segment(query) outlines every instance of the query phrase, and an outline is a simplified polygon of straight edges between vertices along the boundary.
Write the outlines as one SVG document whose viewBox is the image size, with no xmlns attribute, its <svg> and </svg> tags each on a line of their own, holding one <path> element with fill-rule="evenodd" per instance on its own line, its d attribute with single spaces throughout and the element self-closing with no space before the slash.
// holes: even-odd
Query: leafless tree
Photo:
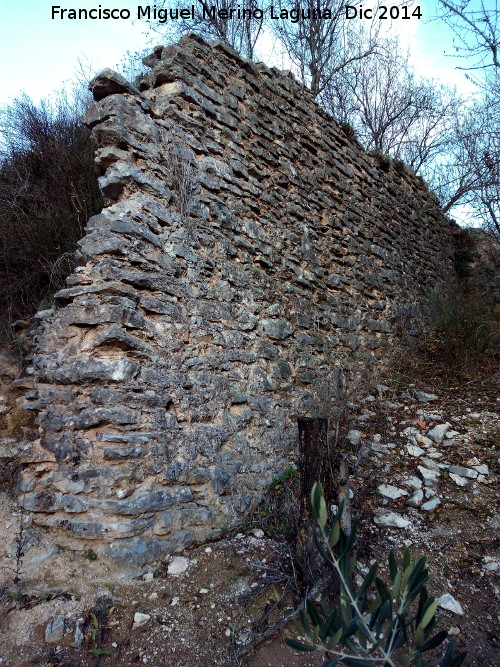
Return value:
<svg viewBox="0 0 500 667">
<path fill-rule="evenodd" d="M 467 59 L 464 68 L 468 70 L 489 68 L 493 67 L 500 68 L 500 4 L 498 0 L 458 0 L 438 0 L 440 18 L 446 22 L 452 29 L 455 35 L 455 46 L 458 56 Z"/>
<path fill-rule="evenodd" d="M 367 21 L 368 27 L 361 40 L 360 33 L 360 21 L 346 20 L 346 3 L 342 0 L 307 0 L 299 5 L 293 0 L 277 0 L 274 10 L 276 16 L 282 15 L 286 18 L 273 19 L 270 23 L 272 31 L 292 63 L 302 82 L 310 88 L 315 97 L 320 97 L 339 73 L 351 64 L 365 59 L 376 52 L 381 21 Z M 350 5 L 357 8 L 361 4 L 361 0 L 353 0 Z"/>
<path fill-rule="evenodd" d="M 468 205 L 474 209 L 478 221 L 495 233 L 500 235 L 500 128 L 494 107 L 487 100 L 481 99 L 455 117 L 453 140 L 441 160 L 436 162 L 433 174 L 430 179 L 445 211 L 452 213 L 455 206 Z"/>
<path fill-rule="evenodd" d="M 444 208 L 449 209 L 459 203 L 472 205 L 481 221 L 496 233 L 500 233 L 500 0 L 480 0 L 476 3 L 469 0 L 439 0 L 439 17 L 450 26 L 454 32 L 456 54 L 461 60 L 461 69 L 466 70 L 467 76 L 478 85 L 480 97 L 457 121 L 456 138 L 447 170 L 444 170 L 438 190 L 439 194 L 447 193 L 448 199 Z"/>
<path fill-rule="evenodd" d="M 328 109 L 340 120 L 352 126 L 358 138 L 367 148 L 406 162 L 418 173 L 423 171 L 446 147 L 450 139 L 450 132 L 460 103 L 453 92 L 431 81 L 416 76 L 409 64 L 408 55 L 401 51 L 396 39 L 379 42 L 376 54 L 362 60 L 352 62 L 330 82 L 323 95 L 323 100 Z"/>
<path fill-rule="evenodd" d="M 249 0 L 241 4 L 232 0 L 194 0 L 194 18 L 179 18 L 159 24 L 151 19 L 150 24 L 150 29 L 163 35 L 166 31 L 171 36 L 177 38 L 190 31 L 195 31 L 204 37 L 210 39 L 218 39 L 226 43 L 243 56 L 253 60 L 255 56 L 255 46 L 263 28 L 267 12 L 267 7 L 259 4 L 257 0 Z M 182 9 L 186 9 L 186 5 L 181 0 L 177 0 L 172 6 L 164 0 L 156 4 L 157 8 L 167 11 L 171 10 L 174 16 Z M 170 25 L 170 29 L 166 29 L 164 25 Z"/>
</svg>

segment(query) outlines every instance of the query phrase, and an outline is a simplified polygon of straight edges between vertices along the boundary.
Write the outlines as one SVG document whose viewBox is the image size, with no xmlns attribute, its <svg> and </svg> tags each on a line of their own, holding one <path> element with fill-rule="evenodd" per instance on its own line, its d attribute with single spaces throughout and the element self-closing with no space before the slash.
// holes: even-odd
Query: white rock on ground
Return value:
<svg viewBox="0 0 500 667">
<path fill-rule="evenodd" d="M 451 466 L 449 470 L 451 474 L 452 473 L 458 475 L 462 477 L 473 479 L 477 478 L 478 472 L 475 470 L 460 466 Z"/>
<path fill-rule="evenodd" d="M 423 466 L 419 465 L 417 468 L 417 470 L 421 476 L 425 485 L 432 485 L 438 482 L 439 476 L 439 472 L 437 471 L 428 469 Z"/>
<path fill-rule="evenodd" d="M 462 487 L 467 485 L 468 482 L 466 478 L 462 477 L 459 475 L 450 472 L 449 476 L 455 484 Z"/>
<path fill-rule="evenodd" d="M 258 528 L 251 530 L 251 533 L 254 537 L 259 538 L 263 538 L 264 536 L 265 535 L 263 530 L 259 528 Z"/>
<path fill-rule="evenodd" d="M 463 615 L 464 613 L 462 608 L 459 602 L 450 594 L 446 593 L 438 599 L 438 606 L 443 609 L 459 615 Z"/>
<path fill-rule="evenodd" d="M 418 432 L 415 436 L 416 441 L 422 444 L 427 447 L 433 444 L 433 441 L 429 438 L 425 436 Z"/>
<path fill-rule="evenodd" d="M 395 486 L 384 484 L 378 486 L 378 491 L 384 496 L 390 499 L 394 500 L 399 498 L 403 496 L 407 496 L 408 492 Z"/>
<path fill-rule="evenodd" d="M 485 556 L 483 559 L 483 569 L 490 572 L 498 572 L 500 569 L 500 558 L 489 556 Z"/>
<path fill-rule="evenodd" d="M 412 456 L 417 457 L 421 456 L 425 454 L 425 450 L 415 445 L 406 445 L 406 449 L 408 453 Z"/>
<path fill-rule="evenodd" d="M 352 445 L 357 446 L 359 443 L 361 439 L 362 435 L 361 431 L 352 429 L 348 432 L 346 437 Z"/>
<path fill-rule="evenodd" d="M 439 465 L 432 460 L 432 459 L 426 457 L 422 457 L 422 465 L 426 468 L 430 470 L 437 471 L 439 471 Z"/>
<path fill-rule="evenodd" d="M 185 572 L 188 568 L 190 563 L 188 559 L 183 557 L 175 557 L 170 561 L 168 566 L 167 573 L 173 575 L 177 576 Z"/>
<path fill-rule="evenodd" d="M 136 612 L 134 615 L 134 622 L 132 628 L 133 629 L 140 627 L 146 624 L 151 618 L 150 614 L 145 614 L 140 612 Z"/>
<path fill-rule="evenodd" d="M 433 429 L 430 430 L 427 434 L 434 442 L 439 443 L 442 441 L 446 432 L 452 425 L 447 422 L 445 423 L 436 425 Z"/>
<path fill-rule="evenodd" d="M 435 400 L 437 400 L 438 396 L 436 395 L 420 391 L 415 390 L 415 395 L 416 399 L 420 402 L 427 402 Z"/>
<path fill-rule="evenodd" d="M 389 527 L 401 528 L 405 528 L 410 525 L 410 521 L 399 515 L 394 512 L 389 512 L 382 510 L 375 510 L 374 522 L 379 525 Z"/>
<path fill-rule="evenodd" d="M 422 505 L 420 509 L 426 511 L 432 511 L 442 503 L 438 497 L 433 497 L 432 499 Z"/>
<path fill-rule="evenodd" d="M 417 489 L 413 494 L 409 500 L 408 498 L 407 504 L 414 507 L 418 507 L 422 503 L 424 494 L 422 490 L 421 489 Z"/>
<path fill-rule="evenodd" d="M 416 489 L 421 489 L 422 487 L 422 480 L 415 476 L 411 476 L 406 480 L 403 483 L 407 485 L 411 486 Z"/>
</svg>

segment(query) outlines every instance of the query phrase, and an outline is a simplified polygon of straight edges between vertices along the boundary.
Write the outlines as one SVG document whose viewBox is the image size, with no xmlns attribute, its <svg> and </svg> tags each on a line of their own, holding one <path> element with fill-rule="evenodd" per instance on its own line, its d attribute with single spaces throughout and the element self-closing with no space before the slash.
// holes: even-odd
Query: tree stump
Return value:
<svg viewBox="0 0 500 667">
<path fill-rule="evenodd" d="M 328 509 L 335 502 L 337 457 L 328 437 L 328 419 L 321 417 L 299 417 L 298 421 L 301 476 L 300 509 L 299 527 L 296 546 L 296 563 L 305 586 L 310 589 L 321 579 L 329 575 L 325 563 L 319 554 L 314 542 L 314 534 L 317 528 L 311 506 L 311 491 L 314 483 L 318 481 L 322 485 Z"/>
</svg>

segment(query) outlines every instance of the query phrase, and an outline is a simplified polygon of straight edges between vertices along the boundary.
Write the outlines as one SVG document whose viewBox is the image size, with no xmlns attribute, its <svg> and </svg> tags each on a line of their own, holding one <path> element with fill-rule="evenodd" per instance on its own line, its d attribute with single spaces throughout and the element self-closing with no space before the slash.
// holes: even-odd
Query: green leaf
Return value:
<svg viewBox="0 0 500 667">
<path fill-rule="evenodd" d="M 381 598 L 384 603 L 388 600 L 392 602 L 390 593 L 384 581 L 377 577 L 376 580 L 376 586 L 378 591 Z"/>
<path fill-rule="evenodd" d="M 396 601 L 397 604 L 399 604 L 401 588 L 401 584 L 402 574 L 399 570 L 396 574 L 393 585 L 393 596 Z"/>
<path fill-rule="evenodd" d="M 467 654 L 467 652 L 460 654 L 456 657 L 454 659 L 452 662 L 449 667 L 459 667 L 465 661 Z"/>
<path fill-rule="evenodd" d="M 302 643 L 293 639 L 285 638 L 284 642 L 292 648 L 296 650 L 304 652 L 311 651 L 316 651 L 315 647 Z"/>
<path fill-rule="evenodd" d="M 424 606 L 424 610 L 422 619 L 418 625 L 424 629 L 425 629 L 432 619 L 436 611 L 438 605 L 438 601 L 430 596 L 426 601 Z"/>
<path fill-rule="evenodd" d="M 449 643 L 443 659 L 439 666 L 440 667 L 459 667 L 464 661 L 466 657 L 467 653 L 462 653 L 453 658 L 455 646 L 455 639 L 452 639 Z"/>
<path fill-rule="evenodd" d="M 316 607 L 312 601 L 308 599 L 306 602 L 306 608 L 310 619 L 314 626 L 320 626 L 322 622 L 322 619 Z"/>
<path fill-rule="evenodd" d="M 309 621 L 309 618 L 307 612 L 303 609 L 301 609 L 299 613 L 300 613 L 300 617 L 302 622 L 303 627 L 307 635 L 310 635 L 312 631 Z"/>
<path fill-rule="evenodd" d="M 402 568 L 404 572 L 409 566 L 411 562 L 411 558 L 409 549 L 407 548 L 406 548 L 403 555 L 403 563 Z"/>
<path fill-rule="evenodd" d="M 413 640 L 414 645 L 419 648 L 424 644 L 425 638 L 424 631 L 422 627 L 418 626 L 415 632 Z"/>
<path fill-rule="evenodd" d="M 97 656 L 108 655 L 112 655 L 112 651 L 107 649 L 100 649 L 96 648 L 90 650 L 91 653 Z"/>
<path fill-rule="evenodd" d="M 333 549 L 336 545 L 339 539 L 340 535 L 340 521 L 336 520 L 333 527 L 328 541 L 330 548 L 332 548 Z"/>
<path fill-rule="evenodd" d="M 319 508 L 319 512 L 318 523 L 321 529 L 324 530 L 326 526 L 328 518 L 326 502 L 324 497 L 325 496 L 321 495 Z"/>
<path fill-rule="evenodd" d="M 314 542 L 317 549 L 321 556 L 325 561 L 331 565 L 333 565 L 330 555 L 324 550 L 323 545 L 317 535 L 318 534 L 314 534 Z"/>
<path fill-rule="evenodd" d="M 412 658 L 412 654 L 405 654 L 396 658 L 401 667 L 408 667 L 410 664 Z"/>
<path fill-rule="evenodd" d="M 311 492 L 311 505 L 312 509 L 315 519 L 319 522 L 320 513 L 320 509 L 321 497 L 324 501 L 323 491 L 321 485 L 316 482 L 313 485 Z"/>
<path fill-rule="evenodd" d="M 448 636 L 448 632 L 445 630 L 441 630 L 443 631 L 438 632 L 435 636 L 423 644 L 419 649 L 421 653 L 428 651 L 435 648 L 440 645 L 444 641 L 445 641 Z"/>
<path fill-rule="evenodd" d="M 357 595 L 357 599 L 360 599 L 363 594 L 368 591 L 369 588 L 373 582 L 375 578 L 378 567 L 378 562 L 375 562 L 371 567 L 366 576 L 359 590 Z"/>
<path fill-rule="evenodd" d="M 335 634 L 328 640 L 327 644 L 326 644 L 329 650 L 332 650 L 340 641 L 342 637 L 343 629 L 339 628 Z"/>
<path fill-rule="evenodd" d="M 356 527 L 357 529 L 356 523 L 354 523 L 351 530 L 350 534 L 339 558 L 343 558 L 351 549 L 356 539 Z"/>
<path fill-rule="evenodd" d="M 321 640 L 326 640 L 332 633 L 335 634 L 340 626 L 337 609 L 335 610 L 330 614 L 329 614 L 326 622 L 322 626 L 320 636 Z"/>
<path fill-rule="evenodd" d="M 443 659 L 440 664 L 439 667 L 450 667 L 450 665 L 453 659 L 454 649 L 454 645 L 455 641 L 453 638 L 448 644 L 445 654 L 443 657 Z"/>
<path fill-rule="evenodd" d="M 391 550 L 389 554 L 389 558 L 388 559 L 390 575 L 393 582 L 395 581 L 395 578 L 398 570 L 396 560 L 393 551 Z"/>
<path fill-rule="evenodd" d="M 92 620 L 92 622 L 95 628 L 98 629 L 99 625 L 98 620 L 96 616 L 93 612 L 90 612 L 90 616 Z"/>
<path fill-rule="evenodd" d="M 337 665 L 341 662 L 343 658 L 341 656 L 340 658 L 336 658 L 323 663 L 322 667 L 335 667 L 335 665 Z"/>
</svg>

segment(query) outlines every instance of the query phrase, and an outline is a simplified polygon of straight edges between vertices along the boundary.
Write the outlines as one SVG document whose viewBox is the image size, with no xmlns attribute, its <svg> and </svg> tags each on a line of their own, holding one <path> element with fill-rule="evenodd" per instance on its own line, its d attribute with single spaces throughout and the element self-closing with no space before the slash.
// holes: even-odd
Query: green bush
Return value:
<svg viewBox="0 0 500 667">
<path fill-rule="evenodd" d="M 43 101 L 37 106 L 26 94 L 0 110 L 0 334 L 5 341 L 12 322 L 20 317 L 31 317 L 39 305 L 64 284 L 64 280 L 73 268 L 74 252 L 88 218 L 102 209 L 102 201 L 97 183 L 93 153 L 88 130 L 79 122 L 87 101 L 82 98 L 71 98 L 63 94 L 51 102 Z"/>
<path fill-rule="evenodd" d="M 315 519 L 319 527 L 319 534 L 314 537 L 320 556 L 337 572 L 340 584 L 340 600 L 332 610 L 323 599 L 319 605 L 309 600 L 301 613 L 304 641 L 286 640 L 288 645 L 299 651 L 324 651 L 328 659 L 322 667 L 332 667 L 339 664 L 355 667 L 371 667 L 375 665 L 386 667 L 425 667 L 438 664 L 442 667 L 457 667 L 464 661 L 466 654 L 454 655 L 454 640 L 450 641 L 440 662 L 424 659 L 423 654 L 435 649 L 445 641 L 448 633 L 443 630 L 434 634 L 438 601 L 427 593 L 425 585 L 429 577 L 424 558 L 412 559 L 406 549 L 400 567 L 391 551 L 389 558 L 390 583 L 386 583 L 377 577 L 378 561 L 373 564 L 358 588 L 352 580 L 357 563 L 356 554 L 350 555 L 356 539 L 355 526 L 348 536 L 344 536 L 341 527 L 342 505 L 335 517 L 331 528 L 327 527 L 328 519 L 327 507 L 321 486 L 315 483 L 311 495 L 311 503 Z"/>
</svg>

